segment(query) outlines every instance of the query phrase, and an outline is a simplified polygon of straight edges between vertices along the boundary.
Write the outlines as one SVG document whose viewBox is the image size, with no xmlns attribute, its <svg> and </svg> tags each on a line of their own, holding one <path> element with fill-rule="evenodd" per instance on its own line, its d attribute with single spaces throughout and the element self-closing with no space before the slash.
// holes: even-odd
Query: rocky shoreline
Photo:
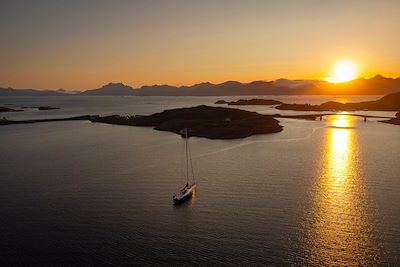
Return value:
<svg viewBox="0 0 400 267">
<path fill-rule="evenodd" d="M 235 109 L 217 107 L 203 106 L 167 110 L 147 116 L 121 116 L 117 115 L 102 117 L 91 119 L 92 122 L 98 122 L 112 124 L 136 126 L 143 126 L 154 127 L 156 130 L 172 132 L 180 135 L 181 130 L 185 128 L 190 129 L 189 136 L 203 137 L 211 139 L 235 139 L 248 137 L 254 135 L 260 134 L 277 133 L 283 130 L 283 126 L 279 125 L 279 121 L 275 119 L 270 115 L 263 115 L 258 113 Z"/>
<path fill-rule="evenodd" d="M 97 115 L 83 115 L 85 116 L 80 116 L 65 118 L 60 118 L 44 119 L 24 120 L 17 120 L 19 121 L 4 119 L 0 119 L 0 126 L 4 125 L 21 124 L 29 124 L 45 122 L 50 122 L 65 121 L 84 120 L 90 120 L 94 119 L 99 116 Z"/>
<path fill-rule="evenodd" d="M 0 107 L 0 112 L 20 112 L 24 110 L 15 109 L 4 107 Z"/>
<path fill-rule="evenodd" d="M 215 104 L 220 104 L 235 105 L 239 106 L 244 105 L 276 105 L 283 104 L 283 102 L 275 100 L 269 99 L 259 99 L 255 98 L 253 99 L 242 99 L 235 101 L 231 101 L 219 100 L 214 103 Z"/>
<path fill-rule="evenodd" d="M 254 135 L 261 134 L 276 133 L 280 132 L 284 129 L 275 118 L 314 120 L 323 116 L 332 115 L 336 113 L 320 113 L 310 114 L 288 115 L 275 114 L 273 115 L 265 115 L 253 112 L 237 109 L 218 107 L 214 107 L 202 105 L 196 107 L 172 109 L 146 116 L 137 115 L 135 116 L 126 116 L 114 115 L 102 117 L 98 115 L 89 115 L 66 118 L 45 119 L 23 120 L 15 121 L 4 118 L 0 120 L 0 125 L 27 124 L 45 122 L 82 120 L 88 120 L 94 123 L 103 123 L 119 125 L 136 126 L 152 127 L 157 130 L 172 132 L 178 134 L 185 128 L 190 128 L 189 136 L 203 137 L 211 139 L 235 139 L 248 137 Z M 400 125 L 400 112 L 398 112 L 394 118 L 365 115 L 351 114 L 354 116 L 377 118 L 387 118 L 387 120 L 380 120 L 380 122 L 396 125 Z"/>
<path fill-rule="evenodd" d="M 334 110 L 347 111 L 366 110 L 377 111 L 400 111 L 400 92 L 387 95 L 377 100 L 373 101 L 368 101 L 356 103 L 341 103 L 333 101 L 326 102 L 322 104 L 318 105 L 302 104 L 282 104 L 276 107 L 276 109 L 281 110 L 309 111 L 330 111 Z"/>
</svg>

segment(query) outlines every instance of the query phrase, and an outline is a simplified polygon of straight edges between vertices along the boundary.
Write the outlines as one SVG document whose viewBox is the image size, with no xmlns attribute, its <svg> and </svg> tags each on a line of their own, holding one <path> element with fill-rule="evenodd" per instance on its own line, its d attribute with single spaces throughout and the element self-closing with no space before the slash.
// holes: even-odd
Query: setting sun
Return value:
<svg viewBox="0 0 400 267">
<path fill-rule="evenodd" d="M 332 77 L 325 78 L 328 82 L 337 83 L 350 81 L 355 79 L 356 77 L 356 69 L 357 69 L 356 65 L 351 62 L 347 61 L 343 61 L 345 62 L 340 62 L 336 64 L 333 68 L 332 73 Z"/>
</svg>

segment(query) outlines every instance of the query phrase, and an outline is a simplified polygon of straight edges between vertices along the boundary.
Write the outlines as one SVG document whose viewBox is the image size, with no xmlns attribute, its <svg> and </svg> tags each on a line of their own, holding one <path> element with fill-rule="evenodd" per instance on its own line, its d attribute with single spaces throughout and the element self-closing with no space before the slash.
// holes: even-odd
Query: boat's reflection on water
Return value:
<svg viewBox="0 0 400 267">
<path fill-rule="evenodd" d="M 360 168 L 359 156 L 356 133 L 353 128 L 357 119 L 353 117 L 342 114 L 328 118 L 329 127 L 326 133 L 324 145 L 321 152 L 321 157 L 319 161 L 319 171 L 316 176 L 311 196 L 311 205 L 306 214 L 305 237 L 303 247 L 306 258 L 305 265 L 320 266 L 371 266 L 377 263 L 377 251 L 371 244 L 371 235 L 373 227 L 368 217 L 366 199 L 362 174 L 362 168 Z"/>
</svg>

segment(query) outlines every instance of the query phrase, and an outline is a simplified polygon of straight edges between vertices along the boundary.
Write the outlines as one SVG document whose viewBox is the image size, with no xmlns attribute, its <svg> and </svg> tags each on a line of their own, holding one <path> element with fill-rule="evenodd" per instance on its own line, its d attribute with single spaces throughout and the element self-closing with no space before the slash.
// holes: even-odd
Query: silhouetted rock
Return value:
<svg viewBox="0 0 400 267">
<path fill-rule="evenodd" d="M 230 102 L 223 100 L 219 100 L 214 103 L 216 104 L 227 104 Z"/>
<path fill-rule="evenodd" d="M 96 115 L 83 115 L 85 116 L 80 116 L 65 118 L 59 118 L 43 119 L 23 120 L 13 121 L 15 120 L 0 119 L 0 125 L 22 124 L 28 124 L 46 122 L 66 121 L 85 120 L 91 120 L 96 118 L 100 116 Z"/>
<path fill-rule="evenodd" d="M 396 117 L 398 118 L 394 118 L 387 120 L 381 120 L 380 122 L 391 124 L 396 125 L 400 125 L 400 117 Z"/>
<path fill-rule="evenodd" d="M 165 111 L 147 116 L 121 116 L 115 115 L 91 119 L 92 122 L 99 122 L 112 124 L 138 126 L 149 126 L 153 127 L 157 130 L 173 132 L 179 134 L 182 129 L 186 128 L 190 129 L 189 136 L 203 137 L 213 139 L 229 139 L 244 138 L 249 136 L 258 134 L 275 133 L 279 132 L 283 130 L 283 126 L 279 125 L 279 122 L 271 116 L 237 109 L 203 106 L 175 109 Z"/>
<path fill-rule="evenodd" d="M 46 106 L 45 106 L 38 107 L 38 110 L 54 110 L 59 109 L 61 108 L 55 107 Z"/>
<path fill-rule="evenodd" d="M 282 102 L 280 101 L 268 99 L 239 99 L 241 100 L 234 101 L 230 101 L 220 100 L 215 102 L 215 104 L 219 104 L 238 105 L 275 105 L 282 104 Z"/>
<path fill-rule="evenodd" d="M 384 120 L 380 121 L 380 122 L 396 125 L 400 125 L 400 112 L 398 112 L 395 114 L 396 118 L 388 119 L 390 120 Z"/>
<path fill-rule="evenodd" d="M 283 110 L 287 110 L 306 111 L 325 111 L 336 110 L 340 110 L 342 109 L 344 104 L 338 102 L 330 101 L 320 105 L 300 104 L 282 104 L 276 107 L 276 109 Z"/>
<path fill-rule="evenodd" d="M 4 107 L 0 107 L 0 112 L 20 112 L 24 110 L 20 110 Z"/>
<path fill-rule="evenodd" d="M 276 107 L 277 109 L 284 110 L 309 111 L 330 111 L 335 110 L 346 111 L 363 110 L 386 111 L 398 111 L 400 108 L 400 92 L 387 95 L 377 100 L 373 101 L 369 101 L 357 103 L 342 103 L 331 101 L 324 103 L 320 105 L 300 104 L 283 104 Z"/>
<path fill-rule="evenodd" d="M 316 120 L 318 117 L 326 115 L 328 114 L 311 114 L 293 115 L 286 115 L 274 114 L 276 115 L 272 115 L 276 118 L 288 118 L 293 119 L 310 120 Z"/>
</svg>

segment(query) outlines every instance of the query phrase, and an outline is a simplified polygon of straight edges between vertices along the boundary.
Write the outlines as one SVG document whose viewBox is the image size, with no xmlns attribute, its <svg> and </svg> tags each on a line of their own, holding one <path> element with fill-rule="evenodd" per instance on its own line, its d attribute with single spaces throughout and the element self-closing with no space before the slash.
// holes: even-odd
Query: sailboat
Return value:
<svg viewBox="0 0 400 267">
<path fill-rule="evenodd" d="M 191 198 L 194 194 L 196 189 L 196 185 L 195 181 L 192 161 L 189 144 L 188 143 L 188 128 L 184 128 L 181 133 L 183 135 L 181 136 L 185 138 L 185 144 L 186 166 L 186 185 L 180 190 L 178 194 L 173 195 L 173 201 L 174 205 L 177 205 L 182 203 Z M 191 173 L 193 178 L 193 183 L 189 185 L 189 169 L 191 169 Z"/>
</svg>

